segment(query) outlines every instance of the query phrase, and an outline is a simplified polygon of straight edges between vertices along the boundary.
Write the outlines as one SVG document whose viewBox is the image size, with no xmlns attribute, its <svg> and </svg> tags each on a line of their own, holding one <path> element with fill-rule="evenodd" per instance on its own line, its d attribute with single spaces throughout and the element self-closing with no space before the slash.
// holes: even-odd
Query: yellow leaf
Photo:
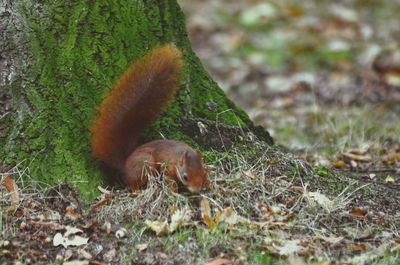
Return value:
<svg viewBox="0 0 400 265">
<path fill-rule="evenodd" d="M 202 217 L 205 224 L 211 229 L 215 229 L 217 226 L 217 224 L 213 221 L 211 217 L 207 215 L 203 215 L 203 217 Z"/>
<path fill-rule="evenodd" d="M 386 183 L 394 183 L 395 181 L 393 177 L 389 175 L 388 175 L 385 180 Z"/>
<path fill-rule="evenodd" d="M 210 217 L 211 215 L 211 210 L 209 202 L 207 198 L 203 198 L 200 202 L 200 208 L 201 214 L 202 216 L 207 215 Z"/>
<path fill-rule="evenodd" d="M 157 236 L 161 237 L 169 234 L 169 226 L 167 222 L 167 221 L 162 222 L 160 221 L 152 221 L 146 220 L 145 223 L 149 228 L 155 232 Z"/>
</svg>

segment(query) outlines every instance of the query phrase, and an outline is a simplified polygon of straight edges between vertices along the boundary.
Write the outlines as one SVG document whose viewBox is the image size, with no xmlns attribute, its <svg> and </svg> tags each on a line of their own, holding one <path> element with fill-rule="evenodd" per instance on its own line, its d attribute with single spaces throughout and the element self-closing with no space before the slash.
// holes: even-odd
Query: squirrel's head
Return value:
<svg viewBox="0 0 400 265">
<path fill-rule="evenodd" d="M 195 193 L 199 193 L 203 187 L 207 187 L 209 185 L 208 178 L 208 173 L 206 169 L 203 164 L 202 157 L 199 151 L 191 149 L 185 150 L 179 162 L 177 173 L 179 178 L 182 183 L 190 192 Z"/>
</svg>

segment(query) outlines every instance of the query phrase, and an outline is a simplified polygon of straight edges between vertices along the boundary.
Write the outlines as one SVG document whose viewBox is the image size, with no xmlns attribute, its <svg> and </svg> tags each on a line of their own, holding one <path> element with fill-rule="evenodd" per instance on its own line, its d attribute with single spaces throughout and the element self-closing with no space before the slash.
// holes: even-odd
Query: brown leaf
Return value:
<svg viewBox="0 0 400 265">
<path fill-rule="evenodd" d="M 211 217 L 211 210 L 209 202 L 207 198 L 203 198 L 200 202 L 200 209 L 202 217 L 205 215 L 209 215 L 207 216 Z"/>
<path fill-rule="evenodd" d="M 357 218 L 365 219 L 367 214 L 367 211 L 363 210 L 365 209 L 360 208 L 356 208 L 349 212 L 350 215 Z"/>
<path fill-rule="evenodd" d="M 304 194 L 304 188 L 301 186 L 294 186 L 292 187 L 294 191 L 300 194 Z"/>
<path fill-rule="evenodd" d="M 11 176 L 6 176 L 4 179 L 4 185 L 9 193 L 10 193 L 12 207 L 15 211 L 18 206 L 20 200 L 19 195 L 18 188 L 14 180 Z"/>
<path fill-rule="evenodd" d="M 352 244 L 352 250 L 356 252 L 360 252 L 365 250 L 367 246 L 365 245 L 367 244 L 359 243 L 356 243 Z"/>
<path fill-rule="evenodd" d="M 74 221 L 75 220 L 79 219 L 81 216 L 77 209 L 69 207 L 67 209 L 66 207 L 65 213 L 65 217 L 69 218 L 69 219 Z"/>
<path fill-rule="evenodd" d="M 350 150 L 349 153 L 356 155 L 365 155 L 368 151 L 369 150 L 354 149 L 352 150 Z"/>
<path fill-rule="evenodd" d="M 343 157 L 354 161 L 363 162 L 369 162 L 373 159 L 368 155 L 360 155 L 354 154 L 347 152 L 345 152 L 341 154 Z"/>
</svg>

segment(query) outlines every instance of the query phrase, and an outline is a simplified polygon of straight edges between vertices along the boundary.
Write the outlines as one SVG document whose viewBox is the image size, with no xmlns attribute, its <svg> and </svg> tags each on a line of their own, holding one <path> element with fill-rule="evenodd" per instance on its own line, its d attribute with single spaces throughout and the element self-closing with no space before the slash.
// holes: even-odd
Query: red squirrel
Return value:
<svg viewBox="0 0 400 265">
<path fill-rule="evenodd" d="M 179 81 L 183 66 L 181 52 L 173 45 L 168 44 L 154 49 L 130 66 L 122 75 L 116 84 L 105 97 L 98 109 L 98 116 L 94 119 L 91 129 L 92 134 L 91 139 L 92 152 L 97 159 L 118 170 L 122 173 L 122 180 L 133 191 L 146 187 L 148 180 L 144 167 L 148 166 L 153 170 L 160 172 L 165 167 L 166 175 L 176 188 L 180 181 L 190 192 L 197 193 L 204 187 L 208 185 L 208 179 L 207 172 L 204 166 L 200 152 L 181 142 L 172 140 L 155 140 L 139 146 L 139 140 L 144 130 L 160 116 L 174 98 L 179 88 Z"/>
</svg>

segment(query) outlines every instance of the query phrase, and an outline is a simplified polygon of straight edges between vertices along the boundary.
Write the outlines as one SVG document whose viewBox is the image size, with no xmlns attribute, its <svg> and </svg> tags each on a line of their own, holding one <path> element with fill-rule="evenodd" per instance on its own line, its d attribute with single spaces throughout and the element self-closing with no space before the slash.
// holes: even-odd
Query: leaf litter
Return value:
<svg viewBox="0 0 400 265">
<path fill-rule="evenodd" d="M 145 190 L 133 194 L 123 191 L 100 189 L 102 193 L 92 206 L 76 207 L 83 204 L 69 187 L 62 185 L 47 189 L 44 194 L 57 194 L 57 198 L 40 195 L 37 190 L 22 188 L 20 194 L 21 204 L 14 214 L 5 218 L 13 221 L 14 228 L 1 232 L 5 239 L 0 250 L 4 257 L 12 260 L 24 257 L 34 261 L 45 261 L 49 259 L 62 261 L 85 260 L 99 263 L 120 263 L 123 251 L 119 242 L 131 243 L 136 252 L 136 261 L 157 255 L 162 261 L 160 251 L 151 247 L 148 240 L 152 235 L 162 238 L 167 238 L 186 229 L 197 229 L 213 231 L 223 230 L 238 233 L 250 233 L 252 240 L 258 240 L 263 248 L 271 255 L 281 257 L 302 256 L 309 260 L 334 260 L 339 259 L 354 264 L 360 260 L 368 262 L 389 252 L 398 250 L 398 239 L 399 219 L 389 217 L 384 207 L 378 212 L 374 211 L 362 191 L 364 187 L 352 182 L 340 192 L 333 189 L 326 189 L 324 183 L 318 183 L 321 176 L 304 162 L 291 155 L 280 153 L 272 147 L 263 146 L 257 160 L 249 162 L 238 151 L 232 151 L 231 156 L 220 157 L 220 166 L 214 166 L 211 171 L 211 189 L 199 195 L 173 193 L 161 175 L 149 176 L 151 185 Z M 1 203 L 2 207 L 13 203 L 8 192 L 3 192 Z M 143 232 L 137 232 L 137 225 L 130 229 L 126 224 L 133 221 L 142 223 Z M 68 218 L 70 208 L 80 213 L 76 218 Z M 200 264 L 214 261 L 205 257 L 196 261 Z M 224 256 L 220 259 L 236 260 L 238 253 L 231 256 Z M 123 237 L 116 236 L 116 232 L 124 228 Z M 22 253 L 18 250 L 25 249 L 29 245 L 30 250 Z M 136 233 L 141 233 L 137 239 L 132 241 Z M 99 204 L 106 196 L 108 202 Z M 168 253 L 169 258 L 177 254 Z M 36 243 L 27 243 L 34 239 Z"/>
</svg>

